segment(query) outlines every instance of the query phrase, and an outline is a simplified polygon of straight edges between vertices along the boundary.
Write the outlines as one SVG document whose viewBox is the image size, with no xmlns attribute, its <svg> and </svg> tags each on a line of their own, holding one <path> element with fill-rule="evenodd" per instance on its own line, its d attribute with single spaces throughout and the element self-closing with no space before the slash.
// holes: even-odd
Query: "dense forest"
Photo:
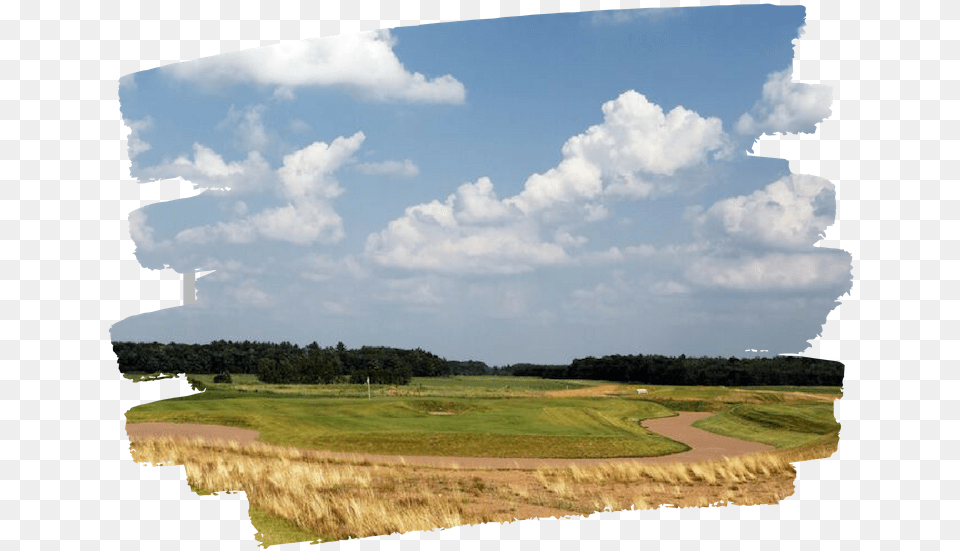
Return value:
<svg viewBox="0 0 960 551">
<path fill-rule="evenodd" d="M 447 360 L 419 348 L 412 350 L 367 346 L 350 350 L 342 343 L 322 348 L 315 342 L 304 347 L 286 342 L 278 343 L 218 340 L 207 344 L 116 342 L 112 345 L 122 372 L 209 374 L 254 374 L 263 382 L 274 384 L 300 384 L 365 383 L 368 377 L 373 384 L 408 384 L 412 377 L 476 375 L 530 376 L 554 379 L 590 379 L 655 385 L 794 386 L 842 386 L 844 366 L 838 362 L 803 357 L 779 356 L 770 358 L 676 357 L 657 355 L 618 355 L 577 359 L 566 365 L 513 364 L 501 367 L 490 367 L 485 362 Z"/>
<path fill-rule="evenodd" d="M 615 355 L 593 358 L 576 359 L 569 365 L 556 365 L 546 366 L 525 364 L 511 367 L 510 374 L 517 376 L 532 376 L 554 379 L 588 379 L 624 382 L 636 382 L 654 385 L 751 386 L 843 386 L 844 365 L 838 362 L 795 356 L 779 356 L 768 358 L 754 358 L 690 357 L 684 356 L 639 355 Z"/>
<path fill-rule="evenodd" d="M 208 344 L 150 343 L 118 342 L 112 343 L 121 372 L 169 372 L 193 374 L 210 373 L 254 374 L 263 382 L 274 384 L 328 384 L 341 382 L 365 383 L 368 377 L 373 384 L 408 384 L 412 376 L 427 377 L 453 374 L 446 361 L 422 349 L 406 350 L 383 347 L 363 347 L 359 349 L 347 349 L 341 342 L 335 347 L 322 348 L 315 342 L 303 347 L 292 343 L 236 342 L 219 340 Z"/>
</svg>

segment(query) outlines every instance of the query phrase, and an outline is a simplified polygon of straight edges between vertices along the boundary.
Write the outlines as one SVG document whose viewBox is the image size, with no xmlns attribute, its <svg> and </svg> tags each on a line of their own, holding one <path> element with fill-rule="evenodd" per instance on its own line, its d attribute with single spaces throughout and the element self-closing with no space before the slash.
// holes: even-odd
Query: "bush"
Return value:
<svg viewBox="0 0 960 551">
<path fill-rule="evenodd" d="M 214 377 L 213 382 L 220 384 L 228 384 L 232 383 L 232 379 L 230 373 L 220 373 Z"/>
</svg>

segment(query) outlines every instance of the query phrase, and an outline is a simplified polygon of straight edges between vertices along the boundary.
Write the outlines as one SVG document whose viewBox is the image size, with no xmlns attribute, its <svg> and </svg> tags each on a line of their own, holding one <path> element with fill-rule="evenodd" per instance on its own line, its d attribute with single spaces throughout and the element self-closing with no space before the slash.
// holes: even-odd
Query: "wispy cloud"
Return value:
<svg viewBox="0 0 960 551">
<path fill-rule="evenodd" d="M 388 160 L 377 162 L 371 162 L 361 163 L 357 165 L 357 170 L 362 173 L 368 175 L 380 175 L 410 177 L 414 177 L 419 175 L 419 169 L 417 165 L 408 158 L 402 161 Z"/>
<path fill-rule="evenodd" d="M 671 18 L 682 16 L 684 13 L 684 8 L 646 8 L 642 9 L 628 9 L 593 12 L 592 21 L 593 25 L 616 25 L 628 23 L 640 19 L 652 22 L 656 22 Z"/>
</svg>

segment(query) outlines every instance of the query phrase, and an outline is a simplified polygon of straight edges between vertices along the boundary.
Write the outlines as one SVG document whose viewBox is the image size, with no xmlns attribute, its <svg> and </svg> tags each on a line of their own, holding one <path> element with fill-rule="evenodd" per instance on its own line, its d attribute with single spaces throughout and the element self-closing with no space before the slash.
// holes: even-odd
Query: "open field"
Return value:
<svg viewBox="0 0 960 551">
<path fill-rule="evenodd" d="M 456 377 L 417 380 L 405 387 L 373 386 L 370 400 L 365 385 L 298 386 L 262 384 L 251 376 L 235 376 L 232 385 L 212 384 L 213 375 L 190 376 L 208 387 L 205 393 L 138 406 L 127 412 L 128 426 L 152 422 L 203 424 L 248 429 L 252 444 L 214 442 L 195 439 L 131 436 L 133 456 L 139 462 L 185 465 L 190 486 L 201 492 L 244 490 L 251 502 L 251 518 L 265 544 L 346 538 L 527 518 L 589 514 L 608 507 L 613 510 L 656 507 L 666 503 L 682 506 L 776 503 L 792 494 L 795 471 L 789 462 L 829 457 L 836 449 L 840 427 L 833 416 L 833 403 L 841 394 L 840 388 L 759 388 L 645 386 L 649 393 L 637 395 L 638 385 L 512 377 Z M 728 437 L 774 446 L 774 450 L 718 460 L 680 463 L 688 446 L 643 427 L 676 418 L 679 412 L 700 429 Z M 436 457 L 438 461 L 401 463 L 378 460 L 389 455 Z M 456 466 L 438 460 L 451 456 L 468 456 Z M 626 459 L 651 456 L 658 464 Z M 546 456 L 541 467 L 522 467 Z M 529 458 L 507 465 L 501 458 Z"/>
</svg>

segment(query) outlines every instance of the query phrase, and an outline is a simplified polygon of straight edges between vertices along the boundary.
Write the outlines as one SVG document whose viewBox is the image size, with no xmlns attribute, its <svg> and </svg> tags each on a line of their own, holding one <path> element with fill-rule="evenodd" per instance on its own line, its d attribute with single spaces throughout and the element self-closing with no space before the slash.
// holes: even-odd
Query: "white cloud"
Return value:
<svg viewBox="0 0 960 551">
<path fill-rule="evenodd" d="M 602 173 L 599 167 L 580 157 L 566 158 L 557 166 L 542 174 L 534 174 L 527 179 L 524 189 L 521 193 L 507 200 L 508 204 L 514 205 L 525 213 L 532 213 L 552 207 L 559 203 L 579 202 L 597 197 L 602 191 Z"/>
<path fill-rule="evenodd" d="M 248 151 L 264 151 L 270 142 L 262 120 L 266 108 L 263 104 L 250 106 L 243 110 L 239 110 L 230 105 L 226 118 L 217 124 L 217 129 L 228 128 L 233 129 L 235 138 L 240 147 Z"/>
<path fill-rule="evenodd" d="M 124 124 L 129 127 L 131 131 L 127 139 L 128 145 L 128 157 L 132 160 L 141 153 L 151 149 L 151 145 L 141 138 L 143 133 L 153 128 L 153 120 L 149 115 L 141 119 L 137 120 L 127 119 L 123 119 Z"/>
<path fill-rule="evenodd" d="M 730 152 L 730 144 L 719 119 L 702 117 L 680 106 L 667 113 L 635 91 L 629 91 L 603 105 L 604 121 L 569 139 L 562 148 L 563 158 L 559 164 L 543 173 L 529 176 L 520 194 L 500 200 L 494 192 L 492 182 L 486 177 L 462 185 L 442 203 L 436 200 L 407 208 L 403 217 L 393 221 L 382 231 L 368 236 L 366 254 L 381 264 L 397 267 L 448 271 L 513 273 L 570 261 L 564 246 L 578 246 L 578 239 L 559 233 L 553 243 L 543 241 L 539 235 L 542 224 L 598 221 L 609 214 L 602 202 L 605 182 L 615 188 L 609 195 L 645 196 L 649 192 L 638 187 L 643 175 L 667 176 Z"/>
<path fill-rule="evenodd" d="M 653 184 L 643 179 L 635 177 L 625 178 L 606 187 L 605 192 L 608 196 L 617 197 L 617 196 L 636 199 L 640 199 L 651 196 L 657 189 Z"/>
<path fill-rule="evenodd" d="M 771 73 L 763 86 L 762 97 L 753 107 L 750 112 L 743 114 L 737 122 L 735 127 L 738 134 L 755 135 L 761 134 L 814 132 L 816 124 L 829 117 L 831 113 L 832 88 L 824 85 L 811 85 L 792 82 L 792 66 L 783 70 Z"/>
<path fill-rule="evenodd" d="M 550 207 L 555 204 L 593 199 L 605 192 L 602 184 L 607 183 L 606 194 L 644 198 L 657 190 L 656 186 L 641 175 L 671 176 L 679 170 L 700 164 L 711 158 L 723 158 L 732 151 L 729 139 L 723 131 L 720 118 L 702 118 L 696 113 L 679 106 L 665 114 L 661 107 L 648 101 L 643 95 L 631 90 L 603 104 L 604 122 L 590 127 L 583 133 L 572 137 L 562 146 L 563 158 L 559 165 L 542 174 L 529 176 L 522 193 L 509 201 L 526 213 Z"/>
<path fill-rule="evenodd" d="M 347 138 L 339 137 L 329 144 L 316 142 L 283 158 L 283 166 L 276 171 L 272 180 L 279 183 L 279 191 L 289 202 L 285 205 L 267 208 L 255 214 L 229 221 L 221 221 L 211 225 L 188 228 L 177 234 L 176 241 L 198 244 L 224 241 L 232 243 L 249 243 L 261 237 L 304 245 L 318 242 L 329 243 L 339 241 L 344 235 L 342 220 L 332 207 L 331 201 L 343 192 L 333 174 L 349 161 L 362 144 L 365 136 L 361 131 Z M 184 166 L 190 165 L 198 172 L 217 176 L 229 182 L 246 177 L 244 165 L 224 163 L 220 157 L 210 150 L 200 147 L 202 154 L 197 154 L 193 163 L 185 162 Z"/>
<path fill-rule="evenodd" d="M 708 209 L 696 217 L 697 230 L 701 235 L 713 240 L 729 240 L 745 244 L 795 248 L 810 246 L 817 242 L 826 228 L 835 221 L 835 197 L 833 184 L 827 180 L 814 176 L 790 174 L 748 195 L 729 198 L 716 202 Z"/>
<path fill-rule="evenodd" d="M 362 173 L 368 175 L 392 175 L 406 177 L 416 177 L 419 173 L 419 168 L 409 158 L 402 161 L 389 160 L 378 162 L 368 162 L 357 165 L 357 169 Z"/>
<path fill-rule="evenodd" d="M 161 69 L 175 78 L 193 81 L 210 87 L 223 82 L 251 82 L 271 86 L 286 87 L 276 95 L 281 99 L 292 94 L 294 88 L 302 86 L 341 86 L 350 89 L 363 98 L 376 101 L 402 101 L 428 103 L 463 103 L 465 95 L 464 85 L 449 74 L 430 79 L 420 73 L 408 71 L 393 52 L 395 40 L 388 29 L 319 39 L 290 42 L 169 65 Z"/>
<path fill-rule="evenodd" d="M 193 146 L 193 159 L 181 156 L 171 162 L 167 162 L 151 167 L 138 168 L 136 176 L 141 180 L 155 180 L 180 177 L 193 183 L 196 187 L 217 190 L 229 188 L 232 193 L 247 193 L 261 191 L 276 183 L 276 176 L 270 169 L 269 165 L 257 151 L 250 151 L 244 161 L 227 162 L 218 154 L 211 149 L 196 142 Z"/>
<path fill-rule="evenodd" d="M 456 217 L 460 222 L 469 224 L 474 223 L 494 223 L 508 220 L 515 211 L 498 199 L 489 178 L 483 177 L 478 179 L 476 183 L 467 183 L 459 186 L 456 194 L 449 197 L 447 201 L 458 206 Z"/>
<path fill-rule="evenodd" d="M 294 119 L 289 122 L 289 127 L 291 131 L 298 133 L 304 133 L 308 132 L 313 129 L 309 124 L 302 120 L 298 119 Z"/>
<path fill-rule="evenodd" d="M 148 223 L 146 215 L 141 208 L 131 212 L 128 217 L 129 226 L 131 238 L 137 246 L 143 250 L 151 250 L 155 245 L 153 234 L 154 230 Z"/>
<path fill-rule="evenodd" d="M 686 278 L 696 284 L 708 287 L 718 287 L 748 291 L 760 291 L 778 289 L 805 289 L 813 287 L 836 285 L 849 279 L 851 267 L 849 254 L 837 254 L 829 249 L 807 253 L 771 253 L 758 255 L 748 254 L 735 258 L 704 257 L 693 262 L 686 271 Z"/>
<path fill-rule="evenodd" d="M 339 196 L 343 191 L 338 182 L 332 177 L 333 173 L 346 163 L 361 146 L 365 138 L 364 132 L 358 132 L 348 138 L 339 137 L 329 144 L 322 142 L 316 142 L 302 149 L 283 157 L 283 165 L 277 172 L 280 177 L 287 196 L 294 200 L 309 196 L 330 199 Z"/>
<path fill-rule="evenodd" d="M 344 235 L 342 220 L 329 204 L 310 198 L 280 207 L 269 208 L 247 219 L 247 222 L 253 225 L 261 236 L 271 239 L 305 245 L 317 242 L 330 243 L 340 241 Z"/>
<path fill-rule="evenodd" d="M 568 260 L 563 247 L 553 243 L 545 243 L 540 240 L 535 227 L 530 224 L 518 223 L 502 226 L 460 226 L 453 217 L 451 206 L 443 205 L 435 201 L 431 204 L 409 207 L 403 217 L 391 222 L 385 230 L 368 236 L 365 253 L 378 263 L 389 266 L 432 270 L 444 272 L 496 273 L 502 274 L 527 272 L 539 265 L 558 264 Z"/>
<path fill-rule="evenodd" d="M 554 234 L 554 241 L 561 246 L 572 246 L 577 247 L 586 244 L 589 240 L 584 236 L 575 236 L 565 230 L 558 229 Z"/>
<path fill-rule="evenodd" d="M 273 91 L 272 98 L 277 101 L 291 101 L 295 99 L 295 94 L 291 86 L 279 86 Z"/>
</svg>

